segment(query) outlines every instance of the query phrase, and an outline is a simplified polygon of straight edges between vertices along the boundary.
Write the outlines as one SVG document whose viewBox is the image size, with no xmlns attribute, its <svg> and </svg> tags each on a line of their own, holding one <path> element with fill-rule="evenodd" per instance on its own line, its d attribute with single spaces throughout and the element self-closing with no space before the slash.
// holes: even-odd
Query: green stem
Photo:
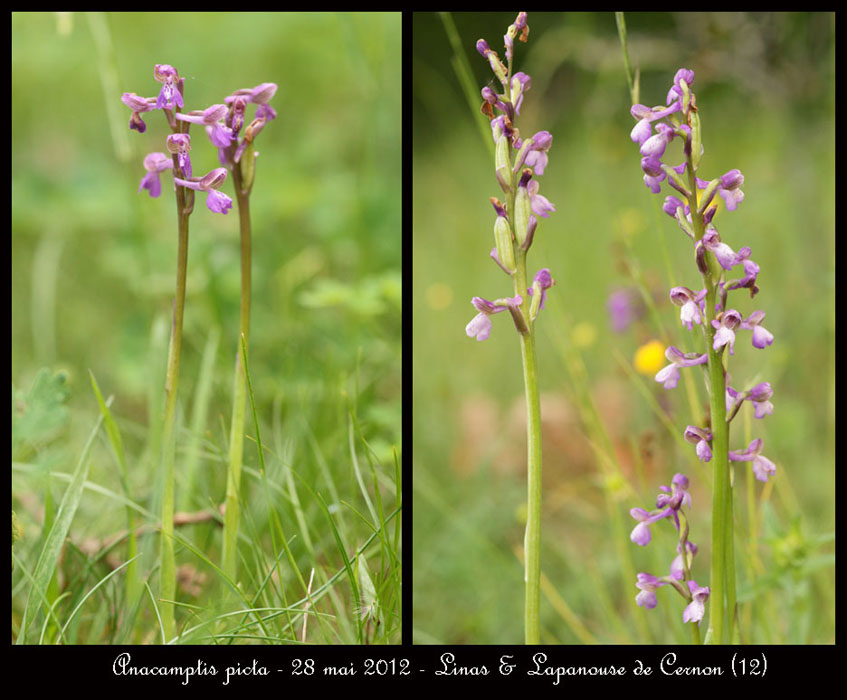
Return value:
<svg viewBox="0 0 847 700">
<path fill-rule="evenodd" d="M 525 540 L 525 569 L 526 591 L 525 620 L 525 636 L 527 644 L 540 644 L 540 583 L 541 505 L 542 485 L 541 414 L 537 375 L 537 365 L 533 330 L 530 326 L 530 332 L 521 335 L 521 345 L 527 408 L 528 474 L 527 521 Z"/>
<path fill-rule="evenodd" d="M 725 597 L 735 598 L 734 590 L 730 593 L 728 583 L 728 565 L 732 550 L 728 525 L 732 517 L 732 497 L 729 478 L 728 441 L 728 426 L 726 422 L 725 393 L 725 378 L 720 353 L 715 352 L 709 345 L 709 356 L 710 411 L 712 426 L 713 497 L 712 508 L 712 545 L 710 594 L 711 598 L 709 631 L 711 643 L 722 644 L 726 639 L 726 616 Z"/>
<path fill-rule="evenodd" d="M 162 443 L 163 485 L 161 528 L 160 598 L 164 603 L 161 608 L 161 620 L 166 641 L 172 639 L 175 634 L 174 606 L 176 581 L 174 546 L 174 484 L 176 441 L 175 437 L 176 405 L 186 285 L 188 246 L 188 220 L 190 212 L 186 206 L 185 187 L 176 187 L 178 218 L 178 253 L 176 291 L 174 303 L 172 330 L 169 348 L 166 382 L 166 403 Z"/>
<path fill-rule="evenodd" d="M 232 169 L 233 179 L 239 215 L 241 251 L 241 289 L 239 339 L 235 367 L 233 407 L 230 438 L 230 447 L 227 478 L 226 506 L 224 524 L 223 569 L 232 580 L 236 582 L 237 568 L 237 539 L 240 516 L 240 486 L 243 450 L 244 424 L 246 409 L 246 380 L 242 355 L 242 337 L 244 349 L 248 347 L 251 293 L 251 228 L 249 206 L 249 186 L 244 188 L 240 167 L 237 163 Z"/>
<path fill-rule="evenodd" d="M 527 414 L 527 520 L 524 547 L 525 571 L 525 644 L 540 644 L 540 587 L 541 567 L 540 563 L 542 474 L 541 417 L 534 332 L 534 324 L 530 319 L 527 289 L 526 251 L 518 251 L 515 278 L 515 292 L 523 297 L 522 312 L 527 322 L 528 332 L 520 334 Z"/>
<path fill-rule="evenodd" d="M 729 426 L 727 422 L 725 374 L 723 364 L 723 348 L 716 352 L 713 347 L 714 330 L 711 324 L 716 317 L 716 306 L 720 269 L 713 255 L 707 253 L 708 269 L 702 276 L 706 292 L 706 312 L 703 324 L 705 342 L 708 355 L 708 376 L 712 446 L 713 491 L 712 510 L 712 534 L 710 600 L 710 619 L 706 642 L 719 645 L 729 640 L 729 630 L 732 623 L 727 624 L 727 602 L 730 601 L 729 615 L 733 614 L 736 597 L 735 592 L 735 572 L 732 541 L 732 519 L 733 509 L 728 457 L 729 439 Z M 701 241 L 705 233 L 703 214 L 698 212 L 697 190 L 693 161 L 690 155 L 687 162 L 690 195 L 688 200 L 697 243 Z"/>
</svg>

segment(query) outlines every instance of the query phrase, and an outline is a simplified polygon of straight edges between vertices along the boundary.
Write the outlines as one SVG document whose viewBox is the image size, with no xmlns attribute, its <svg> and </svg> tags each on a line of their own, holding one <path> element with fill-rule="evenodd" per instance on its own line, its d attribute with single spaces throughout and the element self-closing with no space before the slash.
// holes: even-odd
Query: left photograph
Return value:
<svg viewBox="0 0 847 700">
<path fill-rule="evenodd" d="M 110 645 L 145 644 L 400 644 L 402 631 L 401 362 L 401 13 L 180 13 L 12 12 L 12 641 L 18 644 Z"/>
</svg>

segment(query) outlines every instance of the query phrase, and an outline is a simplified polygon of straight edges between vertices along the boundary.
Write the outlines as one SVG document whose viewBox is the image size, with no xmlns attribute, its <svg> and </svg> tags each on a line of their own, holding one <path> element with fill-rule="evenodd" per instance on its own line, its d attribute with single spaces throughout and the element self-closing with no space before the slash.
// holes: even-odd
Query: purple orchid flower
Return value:
<svg viewBox="0 0 847 700">
<path fill-rule="evenodd" d="M 641 146 L 640 151 L 642 156 L 660 159 L 663 155 L 668 144 L 672 141 L 676 134 L 675 129 L 668 124 L 662 122 L 656 125 L 656 133 L 645 141 Z"/>
<path fill-rule="evenodd" d="M 733 330 L 741 324 L 742 318 L 739 312 L 733 309 L 728 309 L 720 314 L 720 320 L 716 319 L 712 321 L 712 325 L 716 330 L 713 343 L 713 348 L 716 352 L 723 346 L 728 345 L 730 354 L 734 354 L 735 332 Z"/>
<path fill-rule="evenodd" d="M 470 337 L 474 337 L 479 341 L 485 341 L 490 335 L 492 327 L 490 316 L 511 308 L 516 309 L 523 303 L 522 296 L 518 295 L 510 299 L 498 299 L 493 302 L 479 297 L 473 297 L 472 303 L 479 312 L 466 326 L 466 334 Z"/>
<path fill-rule="evenodd" d="M 753 312 L 740 324 L 740 328 L 752 331 L 752 343 L 755 348 L 763 349 L 772 344 L 774 337 L 767 329 L 760 325 L 766 314 L 764 311 L 758 310 Z"/>
<path fill-rule="evenodd" d="M 683 612 L 683 623 L 696 622 L 699 624 L 705 613 L 705 602 L 708 598 L 710 594 L 710 587 L 700 587 L 695 580 L 691 580 L 687 583 L 693 599 Z"/>
<path fill-rule="evenodd" d="M 714 254 L 721 267 L 726 270 L 730 270 L 738 261 L 737 254 L 726 244 L 722 242 L 716 229 L 710 226 L 704 234 L 701 242 L 703 246 Z"/>
<path fill-rule="evenodd" d="M 683 91 L 680 84 L 681 79 L 685 81 L 686 85 L 690 87 L 694 81 L 694 71 L 684 68 L 680 68 L 675 75 L 673 84 L 668 93 L 666 102 L 669 106 L 675 100 L 682 108 Z"/>
<path fill-rule="evenodd" d="M 676 387 L 680 377 L 679 370 L 680 367 L 690 367 L 708 362 L 708 355 L 705 353 L 701 354 L 695 353 L 682 353 L 679 349 L 674 346 L 669 346 L 665 352 L 665 356 L 672 363 L 659 371 L 655 376 L 655 381 L 662 383 L 665 389 L 672 389 Z"/>
<path fill-rule="evenodd" d="M 183 177 L 188 178 L 192 178 L 192 168 L 189 153 L 191 149 L 190 134 L 178 133 L 167 136 L 167 147 L 169 152 L 177 155 L 178 164 Z"/>
<path fill-rule="evenodd" d="M 161 152 L 153 152 L 145 156 L 143 163 L 147 173 L 142 179 L 138 190 L 139 194 L 144 188 L 148 190 L 150 197 L 158 197 L 161 193 L 161 188 L 160 173 L 170 168 L 173 168 L 173 162 L 172 158 Z"/>
<path fill-rule="evenodd" d="M 548 152 L 552 144 L 553 136 L 547 131 L 539 131 L 532 138 L 533 144 L 525 159 L 525 164 L 533 169 L 535 175 L 543 175 L 544 171 L 548 162 Z"/>
<path fill-rule="evenodd" d="M 762 382 L 753 387 L 748 393 L 747 398 L 754 403 L 754 418 L 761 419 L 773 413 L 773 405 L 770 400 L 773 395 L 773 391 L 769 382 Z"/>
<path fill-rule="evenodd" d="M 528 183 L 527 188 L 530 199 L 532 212 L 537 216 L 548 218 L 550 213 L 556 211 L 555 206 L 545 197 L 539 194 L 539 182 L 533 179 Z"/>
<path fill-rule="evenodd" d="M 630 134 L 631 140 L 641 146 L 652 136 L 652 122 L 665 117 L 680 110 L 680 104 L 675 104 L 666 108 L 661 106 L 652 108 L 652 109 L 640 104 L 635 104 L 631 109 L 631 114 L 637 121 Z"/>
<path fill-rule="evenodd" d="M 636 604 L 651 610 L 657 606 L 657 600 L 655 592 L 658 588 L 669 583 L 648 573 L 638 573 L 636 587 L 641 591 L 636 597 Z"/>
<path fill-rule="evenodd" d="M 682 323 L 688 330 L 692 330 L 694 324 L 700 324 L 702 320 L 702 307 L 706 294 L 706 288 L 696 293 L 684 286 L 679 286 L 671 289 L 669 294 L 672 302 L 676 305 L 681 307 L 680 316 Z"/>
<path fill-rule="evenodd" d="M 197 191 L 204 191 L 208 194 L 206 203 L 208 208 L 215 213 L 227 214 L 228 210 L 232 208 L 232 202 L 231 198 L 217 189 L 223 182 L 226 179 L 227 171 L 224 167 L 212 170 L 205 176 L 197 180 L 187 180 L 174 177 L 175 184 Z"/>
<path fill-rule="evenodd" d="M 775 473 L 776 467 L 773 462 L 760 454 L 763 444 L 762 438 L 757 438 L 752 441 L 746 450 L 738 451 L 728 451 L 730 461 L 750 461 L 755 475 L 758 480 L 765 482 Z"/>
<path fill-rule="evenodd" d="M 757 276 L 760 271 L 760 266 L 750 259 L 742 259 L 745 276 L 732 282 L 726 286 L 727 291 L 743 288 L 749 288 L 751 299 L 758 293 L 759 289 L 756 283 Z M 738 253 L 739 258 L 745 254 L 749 255 L 749 247 L 744 247 Z"/>
<path fill-rule="evenodd" d="M 176 119 L 205 126 L 207 134 L 214 145 L 219 148 L 226 148 L 230 145 L 233 138 L 232 130 L 220 122 L 228 115 L 229 108 L 224 104 L 215 104 L 205 110 L 186 113 L 176 113 Z"/>
<path fill-rule="evenodd" d="M 720 177 L 719 191 L 720 195 L 724 200 L 728 211 L 734 211 L 738 205 L 744 198 L 744 194 L 740 189 L 741 184 L 745 181 L 743 175 L 739 169 L 732 169 Z"/>
<path fill-rule="evenodd" d="M 129 124 L 130 129 L 143 133 L 146 131 L 146 124 L 143 120 L 140 115 L 146 112 L 152 111 L 156 109 L 156 98 L 148 98 L 140 97 L 134 93 L 123 93 L 121 99 L 132 111 Z"/>
<path fill-rule="evenodd" d="M 514 105 L 514 111 L 516 115 L 520 115 L 520 108 L 522 104 L 524 93 L 530 89 L 531 85 L 531 80 L 530 76 L 522 72 L 516 72 L 512 78 L 512 97 Z"/>
<path fill-rule="evenodd" d="M 535 274 L 533 281 L 533 286 L 527 290 L 530 296 L 534 296 L 536 293 L 540 293 L 540 298 L 539 309 L 544 309 L 546 297 L 546 290 L 555 285 L 555 283 L 548 268 L 542 268 Z"/>
<path fill-rule="evenodd" d="M 700 428 L 696 426 L 688 425 L 684 432 L 684 439 L 688 442 L 696 445 L 696 452 L 698 457 L 701 461 L 708 462 L 712 459 L 712 454 L 710 444 L 712 437 L 711 432 Z"/>
<path fill-rule="evenodd" d="M 166 64 L 156 64 L 154 71 L 154 76 L 157 81 L 163 84 L 156 101 L 155 109 L 161 109 L 165 108 L 175 110 L 177 106 L 182 110 L 184 103 L 180 88 L 181 80 L 175 68 Z"/>
<path fill-rule="evenodd" d="M 645 547 L 651 540 L 651 534 L 649 526 L 653 523 L 665 518 L 673 518 L 677 529 L 679 529 L 679 520 L 678 511 L 683 506 L 691 507 L 691 497 L 687 490 L 689 484 L 686 476 L 678 473 L 674 476 L 671 487 L 660 486 L 661 493 L 656 498 L 657 509 L 651 512 L 641 508 L 634 508 L 629 512 L 633 518 L 638 521 L 630 536 L 631 541 Z"/>
</svg>

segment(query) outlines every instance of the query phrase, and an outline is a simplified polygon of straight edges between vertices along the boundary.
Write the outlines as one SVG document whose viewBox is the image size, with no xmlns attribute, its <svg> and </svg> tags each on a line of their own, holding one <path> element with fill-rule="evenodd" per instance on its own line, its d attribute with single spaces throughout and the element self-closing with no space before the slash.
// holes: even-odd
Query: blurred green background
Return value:
<svg viewBox="0 0 847 700">
<path fill-rule="evenodd" d="M 40 445 L 15 474 L 13 506 L 31 542 L 38 539 L 41 491 L 32 469 L 70 471 L 99 412 L 86 372 L 92 369 L 105 395 L 114 394 L 113 414 L 118 415 L 131 461 L 131 482 L 139 501 L 147 504 L 155 477 L 152 460 L 141 458 L 159 421 L 176 271 L 176 211 L 167 178 L 157 200 L 138 192 L 144 154 L 166 150 L 167 122 L 159 112 L 146 113 L 144 135 L 128 129 L 130 110 L 120 102 L 123 91 L 154 97 L 161 86 L 152 78 L 155 63 L 173 64 L 185 79 L 185 110 L 206 108 L 238 89 L 273 81 L 280 87 L 271 103 L 278 115 L 255 142 L 259 155 L 251 204 L 254 255 L 250 369 L 259 414 L 274 457 L 320 491 L 328 464 L 342 497 L 362 508 L 351 464 L 350 414 L 357 416 L 355 444 L 365 441 L 391 480 L 400 443 L 401 64 L 399 14 L 239 13 L 12 13 L 12 383 L 23 397 L 41 367 L 65 371 L 70 392 L 59 441 Z M 221 333 L 211 377 L 207 419 L 201 424 L 200 478 L 190 494 L 177 482 L 178 509 L 204 508 L 223 500 L 240 290 L 238 214 L 213 215 L 199 196 L 191 220 L 180 394 L 186 432 L 197 394 L 201 358 L 210 338 Z M 85 497 L 72 532 L 74 539 L 107 535 L 125 522 L 121 504 Z M 104 442 L 94 456 L 89 481 L 120 491 L 113 461 Z M 191 154 L 196 176 L 219 166 L 216 151 L 199 131 Z M 315 518 L 318 543 L 336 547 L 317 502 L 306 507 Z M 257 469 L 255 442 L 245 442 L 245 462 Z M 326 563 L 328 569 L 342 564 L 336 553 Z M 359 522 L 353 529 L 366 537 L 371 532 Z M 248 434 L 254 434 L 248 405 Z M 228 181 L 220 189 L 233 195 Z"/>
<path fill-rule="evenodd" d="M 665 391 L 651 377 L 665 362 L 640 374 L 634 366 L 635 351 L 652 340 L 697 350 L 666 293 L 674 284 L 700 288 L 690 242 L 660 208 L 665 195 L 652 195 L 642 182 L 623 61 L 613 13 L 529 13 L 529 43 L 515 42 L 515 68 L 533 77 L 517 124 L 524 136 L 545 128 L 555 136 L 540 188 L 558 210 L 540 223 L 528 258 L 529 274 L 548 266 L 556 280 L 537 324 L 544 446 L 543 572 L 542 641 L 552 643 L 687 643 L 690 638 L 680 621 L 683 603 L 670 589 L 658 591 L 659 607 L 650 612 L 635 606 L 635 572 L 666 573 L 675 543 L 673 527 L 656 528 L 652 546 L 640 549 L 629 541 L 631 507 L 652 508 L 658 487 L 680 471 L 691 477 L 693 500 L 691 539 L 701 545 L 692 576 L 708 586 L 710 522 L 710 470 L 679 437 L 687 423 L 702 423 L 707 400 L 701 380 L 693 371 L 674 391 Z M 677 68 L 693 68 L 705 148 L 699 176 L 711 179 L 735 167 L 743 171 L 745 199 L 736 212 L 719 211 L 714 224 L 734 251 L 748 245 L 761 269 L 757 298 L 738 292 L 729 302 L 745 315 L 762 308 L 775 342 L 762 352 L 742 333 L 730 366 L 733 387 L 771 381 L 775 411 L 763 421 L 752 421 L 746 411 L 732 423 L 733 450 L 760 436 L 778 472 L 768 484 L 753 483 L 745 463 L 736 472 L 736 521 L 740 612 L 746 641 L 762 643 L 830 643 L 834 642 L 834 39 L 833 13 L 633 13 L 626 16 L 631 64 L 640 69 L 640 103 L 662 105 Z M 489 258 L 494 216 L 488 197 L 502 195 L 493 173 L 493 146 L 478 91 L 494 77 L 474 45 L 482 37 L 503 57 L 502 37 L 516 13 L 452 14 L 462 57 L 458 62 L 439 14 L 413 15 L 413 220 L 414 640 L 418 643 L 514 643 L 523 639 L 523 569 L 520 563 L 525 505 L 525 416 L 519 346 L 507 314 L 494 316 L 491 339 L 478 344 L 463 329 L 476 312 L 469 300 L 513 295 L 511 283 Z M 642 313 L 625 331 L 613 331 L 606 300 L 621 290 Z M 470 62 L 472 107 L 454 68 Z M 668 163 L 680 156 L 676 142 L 669 150 Z"/>
</svg>

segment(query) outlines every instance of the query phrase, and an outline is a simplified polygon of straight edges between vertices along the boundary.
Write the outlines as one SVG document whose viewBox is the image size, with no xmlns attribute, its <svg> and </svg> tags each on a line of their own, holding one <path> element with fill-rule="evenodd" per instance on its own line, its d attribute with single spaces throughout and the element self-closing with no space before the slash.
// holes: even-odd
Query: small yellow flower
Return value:
<svg viewBox="0 0 847 700">
<path fill-rule="evenodd" d="M 665 347 L 659 340 L 652 340 L 638 348 L 635 355 L 633 363 L 636 370 L 640 373 L 646 375 L 654 375 L 667 363 L 665 357 Z"/>
</svg>

